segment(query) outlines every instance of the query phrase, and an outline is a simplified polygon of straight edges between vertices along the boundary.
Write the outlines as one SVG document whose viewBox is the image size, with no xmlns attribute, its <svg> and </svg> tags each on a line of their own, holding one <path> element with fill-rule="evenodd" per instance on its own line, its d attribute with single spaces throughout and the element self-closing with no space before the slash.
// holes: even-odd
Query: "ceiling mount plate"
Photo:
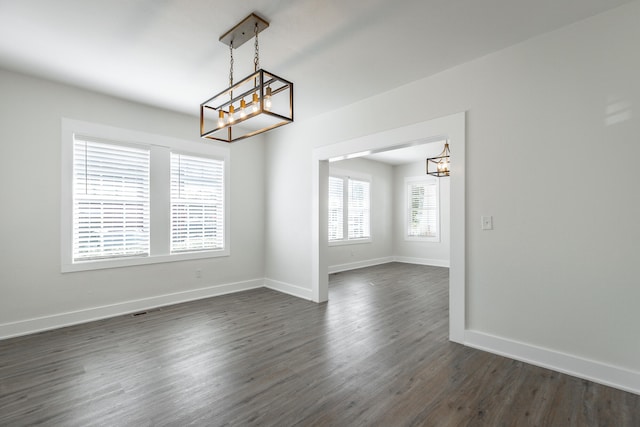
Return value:
<svg viewBox="0 0 640 427">
<path fill-rule="evenodd" d="M 220 37 L 219 41 L 230 47 L 233 42 L 233 48 L 237 48 L 255 36 L 255 27 L 257 23 L 259 33 L 268 27 L 270 23 L 253 13 L 247 17 Z"/>
</svg>

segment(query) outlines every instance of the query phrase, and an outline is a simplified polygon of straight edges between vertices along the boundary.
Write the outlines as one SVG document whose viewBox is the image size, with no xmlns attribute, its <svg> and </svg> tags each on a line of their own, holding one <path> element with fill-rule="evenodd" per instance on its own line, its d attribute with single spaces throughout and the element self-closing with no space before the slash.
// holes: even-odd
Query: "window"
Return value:
<svg viewBox="0 0 640 427">
<path fill-rule="evenodd" d="M 355 241 L 359 242 L 370 239 L 370 182 L 366 180 L 353 178 L 346 176 L 329 176 L 329 194 L 328 209 L 329 213 L 328 224 L 328 239 L 332 243 Z"/>
<path fill-rule="evenodd" d="M 171 253 L 217 249 L 224 248 L 224 162 L 219 160 L 192 156 L 176 153 L 171 153 Z"/>
<path fill-rule="evenodd" d="M 369 182 L 355 180 L 350 178 L 347 180 L 348 186 L 348 206 L 347 211 L 348 215 L 348 239 L 361 239 L 370 237 L 370 211 Z"/>
<path fill-rule="evenodd" d="M 426 179 L 420 176 L 419 178 L 406 178 L 407 196 L 407 229 L 406 240 L 417 240 L 439 242 L 439 184 L 437 179 Z"/>
<path fill-rule="evenodd" d="M 230 255 L 228 227 L 229 209 L 228 167 L 229 155 L 228 148 L 67 119 L 62 119 L 61 253 L 61 271 L 66 272 L 223 256 Z"/>
<path fill-rule="evenodd" d="M 344 180 L 341 178 L 330 176 L 329 179 L 329 200 L 328 204 L 329 214 L 329 230 L 328 235 L 330 241 L 342 240 L 344 236 L 344 208 Z"/>
<path fill-rule="evenodd" d="M 78 139 L 74 140 L 73 176 L 73 262 L 118 257 L 149 255 L 150 238 L 149 231 L 150 208 L 149 185 L 149 150 L 123 145 L 116 145 Z"/>
</svg>

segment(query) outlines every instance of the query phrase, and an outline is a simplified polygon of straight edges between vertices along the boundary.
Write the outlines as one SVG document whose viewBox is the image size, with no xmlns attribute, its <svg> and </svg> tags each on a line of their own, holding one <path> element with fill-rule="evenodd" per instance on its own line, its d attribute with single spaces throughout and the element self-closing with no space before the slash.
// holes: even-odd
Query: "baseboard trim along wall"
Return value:
<svg viewBox="0 0 640 427">
<path fill-rule="evenodd" d="M 308 300 L 312 300 L 312 293 L 311 289 L 303 288 L 296 285 L 291 284 L 266 278 L 264 280 L 264 287 L 300 298 Z"/>
<path fill-rule="evenodd" d="M 397 262 L 424 265 L 442 267 L 450 268 L 450 263 L 448 259 L 432 259 L 422 258 L 408 257 L 394 256 L 393 260 Z"/>
<path fill-rule="evenodd" d="M 605 385 L 640 395 L 640 373 L 622 368 L 535 346 L 471 330 L 465 330 L 465 345 L 520 361 Z"/>
<path fill-rule="evenodd" d="M 413 264 L 443 267 L 449 268 L 449 260 L 445 260 L 421 258 L 409 257 L 392 256 L 388 257 L 378 258 L 349 263 L 339 264 L 327 267 L 330 274 L 383 264 L 391 262 L 397 262 Z"/>
<path fill-rule="evenodd" d="M 256 279 L 213 286 L 130 301 L 86 309 L 8 323 L 0 324 L 0 339 L 5 339 L 74 325 L 160 307 L 243 291 L 264 287 L 264 279 Z"/>
<path fill-rule="evenodd" d="M 394 261 L 394 257 L 385 257 L 381 258 L 378 258 L 360 261 L 348 263 L 334 265 L 328 267 L 328 273 L 331 274 L 346 271 L 388 263 Z"/>
</svg>

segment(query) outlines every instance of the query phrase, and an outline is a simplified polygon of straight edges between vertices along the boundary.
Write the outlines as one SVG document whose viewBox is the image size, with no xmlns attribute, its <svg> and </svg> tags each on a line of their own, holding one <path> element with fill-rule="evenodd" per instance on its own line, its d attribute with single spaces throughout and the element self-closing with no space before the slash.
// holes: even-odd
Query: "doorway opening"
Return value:
<svg viewBox="0 0 640 427">
<path fill-rule="evenodd" d="M 318 303 L 328 300 L 328 274 L 327 251 L 328 228 L 327 217 L 329 161 L 353 158 L 400 148 L 409 147 L 436 141 L 448 140 L 451 148 L 451 169 L 450 266 L 449 303 L 449 337 L 451 341 L 464 343 L 466 301 L 465 258 L 465 142 L 465 112 L 456 114 L 329 145 L 314 149 L 312 163 L 312 246 L 312 299 Z"/>
</svg>

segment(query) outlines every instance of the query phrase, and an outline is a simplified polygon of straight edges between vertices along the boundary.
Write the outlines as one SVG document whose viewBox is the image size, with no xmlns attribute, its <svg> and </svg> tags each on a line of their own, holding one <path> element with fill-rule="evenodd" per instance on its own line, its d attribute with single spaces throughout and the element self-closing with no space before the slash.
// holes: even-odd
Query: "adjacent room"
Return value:
<svg viewBox="0 0 640 427">
<path fill-rule="evenodd" d="M 640 0 L 528 1 L 419 0 L 350 2 L 309 0 L 232 3 L 189 1 L 0 0 L 0 230 L 0 425 L 315 425 L 469 425 L 640 426 L 640 262 L 640 199 L 638 195 L 640 144 Z"/>
<path fill-rule="evenodd" d="M 416 145 L 354 156 L 347 159 L 335 160 L 329 163 L 327 212 L 321 211 L 319 215 L 328 217 L 327 256 L 328 272 L 333 273 L 396 261 L 414 264 L 449 267 L 449 220 L 450 182 L 446 177 L 442 179 L 426 174 L 425 159 L 437 157 L 442 151 L 446 141 L 439 141 L 430 143 L 418 141 Z"/>
</svg>

